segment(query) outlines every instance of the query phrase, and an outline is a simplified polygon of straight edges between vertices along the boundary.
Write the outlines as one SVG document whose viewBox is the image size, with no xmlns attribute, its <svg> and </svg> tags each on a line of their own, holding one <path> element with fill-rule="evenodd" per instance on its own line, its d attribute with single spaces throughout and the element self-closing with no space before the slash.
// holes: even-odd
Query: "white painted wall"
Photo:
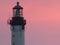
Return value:
<svg viewBox="0 0 60 45">
<path fill-rule="evenodd" d="M 18 25 L 20 26 L 14 26 L 14 29 L 15 31 L 12 31 L 12 35 L 15 35 L 15 37 L 12 36 L 12 45 L 13 45 L 14 42 L 15 44 L 16 45 L 24 45 L 24 30 L 22 30 L 22 26 Z M 13 28 L 11 29 L 13 30 Z"/>
</svg>

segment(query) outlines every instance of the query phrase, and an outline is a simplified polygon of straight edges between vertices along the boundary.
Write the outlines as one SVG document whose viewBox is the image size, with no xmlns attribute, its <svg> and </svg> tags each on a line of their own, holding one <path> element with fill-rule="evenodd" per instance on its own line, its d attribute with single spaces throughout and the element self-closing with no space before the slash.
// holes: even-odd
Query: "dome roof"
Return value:
<svg viewBox="0 0 60 45">
<path fill-rule="evenodd" d="M 22 9 L 24 8 L 20 6 L 18 1 L 17 4 L 17 5 L 12 8 L 15 9 Z"/>
</svg>

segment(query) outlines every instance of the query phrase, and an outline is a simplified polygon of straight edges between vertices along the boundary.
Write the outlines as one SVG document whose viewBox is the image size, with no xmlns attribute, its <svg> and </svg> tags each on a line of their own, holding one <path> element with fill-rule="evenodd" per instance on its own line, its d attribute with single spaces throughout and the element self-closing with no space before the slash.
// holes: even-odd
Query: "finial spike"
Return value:
<svg viewBox="0 0 60 45">
<path fill-rule="evenodd" d="M 19 5 L 19 2 L 17 2 L 17 5 Z"/>
</svg>

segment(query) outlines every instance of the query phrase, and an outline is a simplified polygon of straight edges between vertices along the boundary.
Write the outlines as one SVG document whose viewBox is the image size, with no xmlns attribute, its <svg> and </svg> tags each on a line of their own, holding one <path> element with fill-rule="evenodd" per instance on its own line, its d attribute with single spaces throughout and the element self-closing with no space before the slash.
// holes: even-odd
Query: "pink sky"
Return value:
<svg viewBox="0 0 60 45">
<path fill-rule="evenodd" d="M 60 45 L 60 0 L 23 0 L 19 1 L 21 0 L 0 0 L 0 45 L 11 45 L 11 41 L 10 43 L 11 39 L 11 33 L 9 25 L 7 23 L 8 18 L 12 16 L 13 13 L 12 12 L 13 5 L 14 7 L 16 3 L 18 1 L 20 2 L 20 5 L 22 5 L 24 9 L 24 17 L 27 21 L 25 35 L 25 39 L 26 43 L 24 44 L 29 45 Z"/>
</svg>

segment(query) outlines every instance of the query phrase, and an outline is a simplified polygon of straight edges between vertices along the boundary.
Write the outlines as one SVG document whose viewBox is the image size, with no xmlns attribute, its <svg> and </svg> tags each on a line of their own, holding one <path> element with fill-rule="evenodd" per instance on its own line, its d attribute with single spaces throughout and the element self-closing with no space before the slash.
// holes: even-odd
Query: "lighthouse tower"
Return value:
<svg viewBox="0 0 60 45">
<path fill-rule="evenodd" d="M 26 21 L 23 16 L 23 6 L 22 8 L 19 4 L 19 2 L 17 2 L 16 6 L 13 7 L 13 16 L 9 23 L 11 25 L 12 37 L 11 35 L 12 41 L 11 39 L 12 43 L 11 41 L 12 44 L 10 45 L 24 45 L 24 34 Z"/>
</svg>

